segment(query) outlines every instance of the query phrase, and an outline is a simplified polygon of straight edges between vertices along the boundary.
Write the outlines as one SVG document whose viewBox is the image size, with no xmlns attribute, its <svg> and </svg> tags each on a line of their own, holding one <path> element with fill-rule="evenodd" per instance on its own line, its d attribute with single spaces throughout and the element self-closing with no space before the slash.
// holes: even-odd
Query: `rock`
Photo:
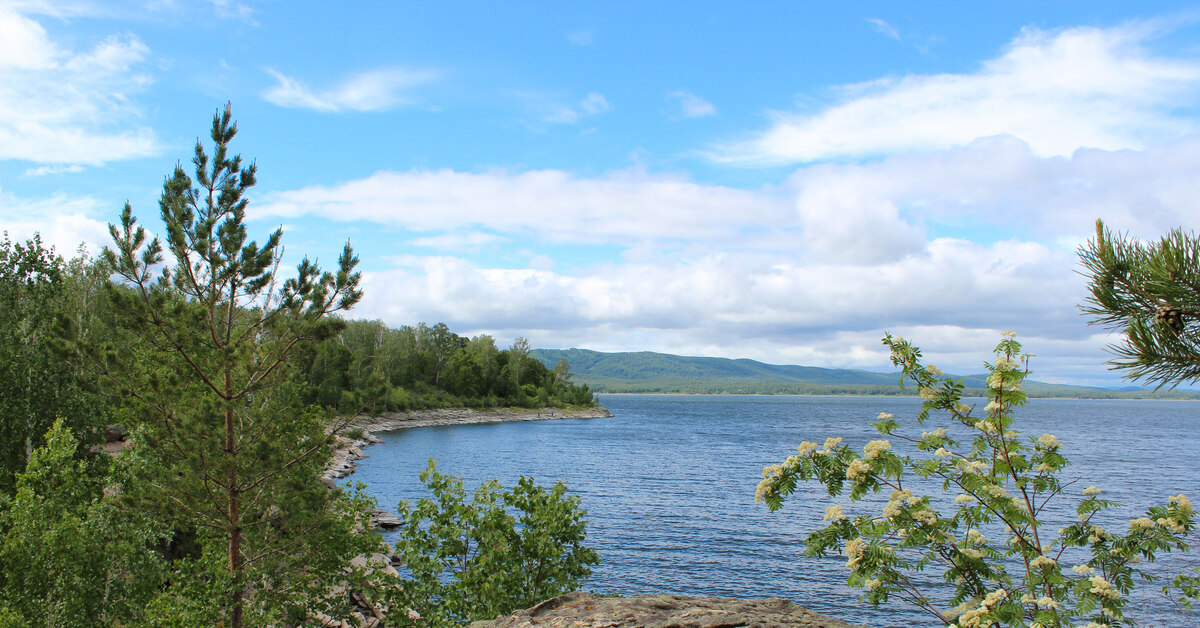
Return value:
<svg viewBox="0 0 1200 628">
<path fill-rule="evenodd" d="M 800 607 L 789 601 L 778 598 L 752 600 L 710 597 L 691 597 L 675 595 L 643 595 L 623 598 L 599 597 L 583 592 L 574 592 L 553 598 L 529 609 L 490 621 L 476 621 L 468 628 L 523 628 L 537 626 L 545 628 L 616 628 L 620 627 L 673 628 L 755 628 L 780 627 L 809 628 L 859 628 Z"/>
<path fill-rule="evenodd" d="M 396 514 L 378 509 L 372 510 L 372 521 L 373 527 L 379 527 L 385 529 L 394 529 L 402 526 L 403 522 Z"/>
<path fill-rule="evenodd" d="M 105 441 L 108 443 L 112 443 L 124 441 L 126 437 L 126 430 L 123 426 L 117 425 L 110 425 L 105 431 Z"/>
<path fill-rule="evenodd" d="M 326 486 L 331 490 L 337 490 L 340 488 L 336 481 L 332 477 L 326 476 L 322 476 L 319 481 Z"/>
</svg>

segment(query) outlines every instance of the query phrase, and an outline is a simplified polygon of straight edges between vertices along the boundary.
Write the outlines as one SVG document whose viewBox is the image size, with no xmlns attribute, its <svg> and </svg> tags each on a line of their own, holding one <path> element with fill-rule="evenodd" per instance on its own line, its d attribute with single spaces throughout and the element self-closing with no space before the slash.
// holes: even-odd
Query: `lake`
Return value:
<svg viewBox="0 0 1200 628">
<path fill-rule="evenodd" d="M 886 397 L 644 395 L 600 395 L 601 403 L 615 414 L 613 418 L 541 421 L 417 429 L 383 434 L 386 443 L 370 447 L 350 482 L 363 482 L 382 507 L 392 509 L 401 500 L 425 496 L 418 477 L 429 457 L 437 460 L 439 471 L 461 476 L 471 488 L 484 479 L 497 478 L 508 488 L 523 474 L 546 485 L 563 479 L 588 511 L 588 544 L 603 560 L 583 588 L 604 593 L 634 594 L 658 592 L 737 597 L 782 597 L 839 619 L 880 627 L 933 625 L 930 618 L 898 602 L 877 610 L 857 603 L 858 591 L 845 587 L 845 558 L 806 559 L 803 555 L 805 535 L 821 526 L 825 507 L 840 502 L 849 515 L 880 511 L 828 497 L 819 484 L 801 485 L 782 510 L 772 513 L 753 499 L 763 466 L 782 462 L 804 440 L 823 442 L 827 436 L 841 436 L 857 450 L 878 436 L 870 424 L 881 411 L 892 412 L 910 434 L 919 399 Z M 1126 507 L 1099 523 L 1123 534 L 1130 518 L 1182 491 L 1200 504 L 1200 403 L 1183 401 L 1076 400 L 1036 399 L 1018 411 L 1017 429 L 1030 436 L 1055 433 L 1071 463 L 1062 478 L 1079 479 L 1050 518 L 1063 522 L 1073 520 L 1078 491 L 1093 483 Z M 1129 616 L 1160 625 L 1181 625 L 1181 619 L 1157 592 L 1158 584 L 1141 584 Z M 946 420 L 935 416 L 923 429 L 946 425 Z M 1158 564 L 1179 567 L 1170 554 Z"/>
</svg>

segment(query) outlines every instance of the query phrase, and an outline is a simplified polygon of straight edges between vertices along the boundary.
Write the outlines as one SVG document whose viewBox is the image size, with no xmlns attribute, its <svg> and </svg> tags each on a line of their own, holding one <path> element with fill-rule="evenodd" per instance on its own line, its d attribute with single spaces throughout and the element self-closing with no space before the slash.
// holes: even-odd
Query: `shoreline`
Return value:
<svg viewBox="0 0 1200 628">
<path fill-rule="evenodd" d="M 371 445 L 384 442 L 377 433 L 432 427 L 586 418 L 611 418 L 613 414 L 601 406 L 586 408 L 469 408 L 465 407 L 432 409 L 404 412 L 394 412 L 377 415 L 356 415 L 339 431 L 331 445 L 333 454 L 322 476 L 322 481 L 333 490 L 338 488 L 336 481 L 352 475 L 356 470 L 356 461 L 367 457 L 362 450 Z M 356 439 L 346 438 L 345 433 L 357 429 L 362 431 L 362 436 Z"/>
<path fill-rule="evenodd" d="M 374 433 L 418 428 L 511 422 L 584 418 L 609 418 L 613 416 L 611 412 L 600 406 L 588 408 L 469 408 L 465 407 L 451 408 L 439 408 L 406 412 L 393 412 L 373 416 L 357 415 L 347 425 L 348 429 L 360 428 Z"/>
</svg>

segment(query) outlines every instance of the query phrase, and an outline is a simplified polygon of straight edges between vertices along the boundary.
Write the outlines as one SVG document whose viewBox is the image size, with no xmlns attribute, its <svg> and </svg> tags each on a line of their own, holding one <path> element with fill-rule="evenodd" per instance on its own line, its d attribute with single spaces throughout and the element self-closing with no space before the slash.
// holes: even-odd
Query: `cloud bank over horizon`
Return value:
<svg viewBox="0 0 1200 628">
<path fill-rule="evenodd" d="M 152 20 L 118 27 L 97 17 L 10 6 L 0 11 L 0 218 L 13 239 L 37 233 L 66 253 L 83 241 L 94 252 L 106 243 L 105 225 L 130 195 L 143 222 L 154 219 L 155 186 L 180 154 L 163 157 L 163 144 L 188 145 L 203 120 L 165 118 L 176 89 L 212 90 L 213 76 L 200 71 L 185 79 L 190 57 L 171 40 L 212 35 L 217 24 L 234 31 L 223 75 L 246 133 L 240 151 L 265 163 L 248 214 L 262 235 L 283 223 L 289 251 L 331 261 L 348 238 L 364 261 L 366 298 L 351 315 L 400 324 L 445 322 L 461 335 L 492 334 L 503 343 L 521 335 L 540 347 L 657 351 L 833 367 L 890 369 L 879 339 L 886 330 L 912 339 L 947 372 L 976 373 L 1002 330 L 1013 328 L 1034 354 L 1038 380 L 1115 386 L 1120 380 L 1103 369 L 1105 331 L 1087 325 L 1076 308 L 1086 295 L 1076 256 L 1100 217 L 1115 230 L 1148 239 L 1200 218 L 1199 62 L 1188 17 L 1130 17 L 1033 27 L 1028 19 L 966 55 L 954 35 L 873 15 L 851 19 L 861 46 L 904 48 L 911 55 L 893 65 L 880 53 L 866 78 L 845 68 L 818 83 L 801 83 L 785 64 L 748 66 L 723 74 L 719 49 L 694 67 L 671 54 L 701 54 L 680 40 L 660 49 L 589 18 L 495 42 L 494 17 L 482 16 L 472 35 L 445 49 L 402 47 L 423 32 L 362 34 L 364 50 L 313 57 L 269 6 L 232 14 L 227 3 L 164 35 Z M 735 33 L 739 45 L 769 44 L 769 33 Z M 446 31 L 429 24 L 430 37 L 474 26 L 447 19 Z M 377 36 L 389 54 L 370 57 L 367 42 Z"/>
</svg>

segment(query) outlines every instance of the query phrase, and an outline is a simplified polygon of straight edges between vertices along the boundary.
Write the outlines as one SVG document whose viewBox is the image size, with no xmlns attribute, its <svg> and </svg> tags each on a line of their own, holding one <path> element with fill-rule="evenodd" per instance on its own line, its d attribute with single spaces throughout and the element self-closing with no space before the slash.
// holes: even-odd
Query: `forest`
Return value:
<svg viewBox="0 0 1200 628">
<path fill-rule="evenodd" d="M 339 335 L 314 345 L 303 354 L 299 374 L 306 388 L 306 401 L 346 412 L 383 412 L 454 406 L 489 407 L 554 407 L 596 404 L 588 385 L 573 383 L 571 369 L 564 358 L 551 369 L 532 356 L 528 340 L 519 337 L 507 348 L 498 348 L 493 337 L 483 334 L 469 338 L 453 333 L 444 323 L 408 325 L 392 328 L 382 321 L 348 320 Z"/>
<path fill-rule="evenodd" d="M 128 202 L 109 229 L 112 243 L 95 256 L 82 249 L 69 261 L 35 236 L 23 242 L 0 239 L 0 616 L 0 626 L 299 626 L 360 613 L 354 625 L 378 625 L 386 608 L 407 608 L 388 625 L 443 625 L 446 617 L 494 616 L 578 583 L 596 558 L 583 547 L 583 512 L 561 484 L 548 491 L 525 478 L 507 494 L 488 483 L 486 494 L 445 514 L 421 501 L 404 514 L 412 539 L 391 550 L 370 527 L 375 502 L 353 486 L 331 487 L 319 480 L 352 414 L 451 405 L 594 405 L 589 388 L 575 385 L 565 361 L 551 370 L 533 358 L 524 338 L 501 350 L 490 336 L 463 338 L 440 323 L 391 329 L 381 322 L 347 320 L 346 315 L 362 298 L 358 260 L 348 242 L 330 271 L 304 257 L 293 271 L 279 271 L 282 230 L 252 240 L 245 227 L 246 191 L 256 183 L 256 166 L 227 150 L 237 131 L 228 106 L 213 117 L 211 152 L 197 141 L 191 175 L 179 164 L 164 182 L 157 236 L 139 224 Z M 461 573 L 503 573 L 519 580 L 528 569 L 563 568 L 561 573 L 518 587 L 490 579 L 495 586 L 443 587 L 443 558 Z M 458 557 L 436 548 L 466 535 L 471 548 L 485 542 L 494 551 Z M 430 471 L 427 485 L 447 499 L 461 499 L 453 479 Z M 370 558 L 394 551 L 405 554 L 409 578 Z M 453 527 L 429 528 L 430 517 L 451 517 Z"/>
</svg>

